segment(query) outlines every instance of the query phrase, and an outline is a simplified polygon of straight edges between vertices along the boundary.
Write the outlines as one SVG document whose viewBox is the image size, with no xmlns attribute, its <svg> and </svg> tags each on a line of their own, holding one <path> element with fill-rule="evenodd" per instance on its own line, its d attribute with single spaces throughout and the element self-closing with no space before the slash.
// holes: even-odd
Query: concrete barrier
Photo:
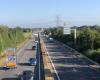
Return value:
<svg viewBox="0 0 100 80">
<path fill-rule="evenodd" d="M 44 43 L 42 39 L 40 37 L 41 50 L 43 59 L 44 67 L 45 79 L 46 80 L 54 80 L 54 75 L 53 77 L 52 69 L 53 69 L 48 56 L 46 51 Z"/>
</svg>

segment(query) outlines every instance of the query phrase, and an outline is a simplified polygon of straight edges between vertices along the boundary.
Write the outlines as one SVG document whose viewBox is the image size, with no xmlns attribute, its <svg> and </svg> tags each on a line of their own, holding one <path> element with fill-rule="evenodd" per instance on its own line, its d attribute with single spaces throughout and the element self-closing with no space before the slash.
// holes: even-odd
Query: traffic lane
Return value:
<svg viewBox="0 0 100 80">
<path fill-rule="evenodd" d="M 14 80 L 17 74 L 15 73 L 18 71 L 19 65 L 17 65 L 17 69 L 6 69 L 0 70 L 0 80 L 2 79 L 11 78 L 12 76 L 12 80 L 14 77 Z M 19 62 L 24 53 L 24 49 L 27 48 L 27 47 L 30 43 L 30 39 L 22 48 L 18 50 L 17 55 L 17 64 Z"/>
<path fill-rule="evenodd" d="M 3 80 L 17 80 L 20 73 L 21 75 L 24 69 L 29 68 L 33 70 L 34 73 L 34 66 L 22 65 L 18 64 L 17 69 L 10 70 L 2 71 L 0 73 L 0 78 Z M 29 40 L 27 44 L 26 42 L 26 45 L 22 48 L 20 49 L 22 50 L 18 50 L 21 52 L 18 52 L 18 56 L 17 56 L 19 60 L 18 61 L 17 59 L 18 63 L 27 63 L 27 60 L 32 57 L 35 57 L 35 52 L 31 50 L 32 46 L 33 40 Z M 26 56 L 27 56 L 27 57 L 26 58 Z M 19 57 L 20 57 L 20 58 L 19 59 Z"/>
<path fill-rule="evenodd" d="M 61 44 L 59 42 L 59 44 L 55 42 L 54 43 L 50 43 L 46 42 L 45 45 L 46 43 L 46 47 L 50 55 L 56 69 L 61 80 L 67 80 L 65 79 L 72 80 L 100 80 L 100 73 L 91 68 L 89 65 L 94 65 L 94 64 L 85 58 L 81 55 L 82 56 L 77 56 L 76 53 L 76 51 L 74 51 L 68 48 L 66 48 Z M 56 80 L 58 78 L 54 79 Z"/>
<path fill-rule="evenodd" d="M 36 51 L 34 50 L 32 50 L 32 44 L 33 46 L 32 42 L 34 41 L 31 41 L 29 45 L 25 48 L 23 52 L 24 54 L 21 58 L 18 64 L 19 66 L 19 70 L 21 73 L 22 75 L 22 72 L 26 69 L 31 69 L 34 73 L 34 67 L 36 66 L 32 66 L 28 64 L 30 63 L 28 62 L 30 58 L 36 58 Z"/>
<path fill-rule="evenodd" d="M 93 63 L 85 58 L 85 57 L 81 55 L 76 55 L 78 54 L 80 54 L 75 51 L 74 52 L 71 50 L 66 48 L 60 44 L 54 43 L 48 43 L 47 42 L 46 47 L 48 51 L 49 52 L 53 52 L 54 54 L 52 55 L 57 56 L 59 56 L 57 58 L 61 57 L 59 58 L 61 58 L 62 55 L 62 58 L 65 58 L 67 59 L 67 62 L 72 63 L 76 63 L 80 65 L 84 64 L 85 65 L 94 65 L 94 63 Z M 66 61 L 65 59 L 63 60 Z M 57 54 L 58 52 L 59 54 Z M 78 59 L 78 63 L 77 61 Z M 62 54 L 60 54 L 60 53 L 61 53 Z"/>
<path fill-rule="evenodd" d="M 13 79 L 14 78 L 15 80 L 15 76 L 16 78 L 19 70 L 19 66 L 18 64 L 17 69 L 8 70 L 7 69 L 5 73 L 3 70 L 1 77 L 0 78 L 9 79 Z M 30 39 L 27 44 L 26 42 L 26 45 L 18 51 L 17 59 L 18 58 L 20 57 L 20 54 L 22 58 L 24 54 L 24 48 L 26 48 L 30 43 Z M 19 61 L 21 59 L 16 60 Z"/>
<path fill-rule="evenodd" d="M 40 67 L 41 69 L 40 64 L 40 60 L 39 55 L 40 57 L 40 51 L 39 44 L 37 44 L 37 49 L 36 53 L 37 65 L 35 67 L 34 72 L 35 76 L 34 74 L 34 80 L 41 80 L 40 75 Z"/>
</svg>

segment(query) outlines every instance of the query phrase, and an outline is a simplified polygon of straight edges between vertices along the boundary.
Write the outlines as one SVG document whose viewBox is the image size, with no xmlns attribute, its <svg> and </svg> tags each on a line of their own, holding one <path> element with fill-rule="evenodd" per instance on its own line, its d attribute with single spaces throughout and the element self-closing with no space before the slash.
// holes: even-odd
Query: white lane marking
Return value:
<svg viewBox="0 0 100 80">
<path fill-rule="evenodd" d="M 29 40 L 27 43 L 18 50 L 17 54 L 18 56 L 20 52 L 21 54 L 21 52 L 24 48 L 26 46 L 31 42 Z"/>
<path fill-rule="evenodd" d="M 57 70 L 56 70 L 52 60 L 51 59 L 51 58 L 48 51 L 47 50 L 46 45 L 45 47 L 46 51 L 48 56 L 49 56 L 50 61 L 55 72 L 58 80 L 60 80 L 60 78 L 58 74 Z"/>
<path fill-rule="evenodd" d="M 76 50 L 65 44 L 61 42 L 57 41 L 56 42 L 60 43 L 65 47 L 66 47 L 75 51 L 81 55 L 86 59 L 88 60 L 97 66 L 98 66 L 99 69 L 100 67 L 100 65 L 96 62 L 92 60 L 86 56 Z M 94 68 L 90 65 L 87 65 L 91 67 L 90 68 L 98 72 L 100 72 L 99 70 Z"/>
<path fill-rule="evenodd" d="M 58 42 L 62 44 L 63 44 L 64 47 L 68 47 L 68 48 L 73 50 L 77 52 L 78 53 L 91 62 L 99 66 L 100 65 L 96 62 L 92 60 L 86 56 L 74 49 L 65 44 L 61 42 L 57 41 Z"/>
<path fill-rule="evenodd" d="M 78 72 L 77 71 L 74 67 L 73 70 L 74 72 Z"/>
<path fill-rule="evenodd" d="M 24 48 L 29 45 L 30 41 L 26 42 L 26 44 L 23 46 L 16 52 L 16 55 L 17 55 L 17 64 L 19 61 L 21 61 L 22 58 L 19 59 L 19 54 L 23 51 Z M 18 60 L 19 59 L 19 60 Z"/>
<path fill-rule="evenodd" d="M 20 71 L 19 73 L 18 71 L 17 76 L 21 75 Z"/>
</svg>

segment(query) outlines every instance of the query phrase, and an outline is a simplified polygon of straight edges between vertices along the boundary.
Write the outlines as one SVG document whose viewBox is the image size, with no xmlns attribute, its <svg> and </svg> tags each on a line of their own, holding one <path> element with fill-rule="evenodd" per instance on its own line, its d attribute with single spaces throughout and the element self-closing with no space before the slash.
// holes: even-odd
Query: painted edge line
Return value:
<svg viewBox="0 0 100 80">
<path fill-rule="evenodd" d="M 88 60 L 96 65 L 100 66 L 98 63 L 90 59 L 86 56 L 74 49 L 64 44 L 63 43 L 64 46 L 69 48 L 75 51 L 80 54 L 85 58 L 88 59 Z"/>
<path fill-rule="evenodd" d="M 18 48 L 20 49 L 16 52 L 18 56 L 24 48 L 26 46 L 31 42 L 29 41 L 27 43 L 26 41 L 26 45 L 25 43 L 21 48 Z"/>
<path fill-rule="evenodd" d="M 100 65 L 96 62 L 92 60 L 86 56 L 76 50 L 65 44 L 56 40 L 56 41 L 60 43 L 65 47 L 69 48 L 75 51 L 81 55 L 86 59 L 88 60 L 97 66 L 98 66 L 99 69 L 100 67 Z M 100 71 L 99 71 L 91 66 L 92 65 L 89 65 L 91 69 L 92 69 L 100 73 Z"/>
<path fill-rule="evenodd" d="M 58 80 L 60 80 L 60 78 L 56 69 L 55 68 L 55 67 L 52 61 L 48 51 L 47 50 L 46 45 L 45 47 L 46 51 L 51 63 L 54 70 L 56 74 Z"/>
</svg>

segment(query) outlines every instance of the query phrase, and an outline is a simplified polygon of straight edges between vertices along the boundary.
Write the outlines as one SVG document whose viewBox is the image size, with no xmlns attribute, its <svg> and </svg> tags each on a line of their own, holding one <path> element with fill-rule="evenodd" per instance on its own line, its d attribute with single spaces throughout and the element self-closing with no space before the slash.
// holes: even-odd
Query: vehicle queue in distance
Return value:
<svg viewBox="0 0 100 80">
<path fill-rule="evenodd" d="M 29 61 L 29 65 L 36 65 L 37 63 L 37 59 L 35 58 L 30 58 Z M 38 41 L 34 41 L 34 44 L 32 46 L 32 50 L 37 50 L 37 45 Z M 37 51 L 36 52 L 37 54 Z"/>
<path fill-rule="evenodd" d="M 54 42 L 54 39 L 48 35 L 44 35 L 49 43 L 50 43 Z"/>
<path fill-rule="evenodd" d="M 33 80 L 34 76 L 34 74 L 32 70 L 28 68 L 29 69 L 25 69 L 20 77 L 20 80 Z M 30 66 L 31 65 L 32 66 L 36 66 L 37 64 L 37 59 L 35 58 L 30 58 L 28 62 Z M 37 45 L 38 41 L 35 41 L 33 45 L 32 46 L 32 50 L 37 50 Z"/>
</svg>

